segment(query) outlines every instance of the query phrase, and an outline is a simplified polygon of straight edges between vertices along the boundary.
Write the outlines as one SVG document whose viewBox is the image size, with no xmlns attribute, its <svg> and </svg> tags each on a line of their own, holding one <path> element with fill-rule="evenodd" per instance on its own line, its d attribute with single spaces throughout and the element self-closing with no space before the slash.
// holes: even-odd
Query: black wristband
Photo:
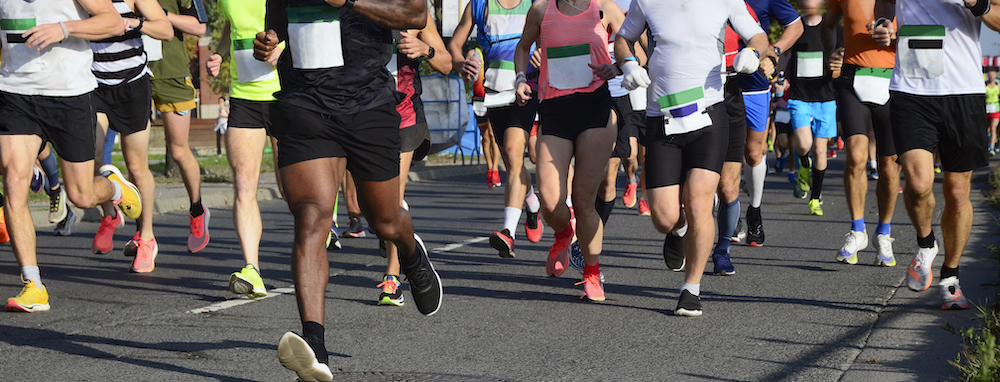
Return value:
<svg viewBox="0 0 1000 382">
<path fill-rule="evenodd" d="M 143 16 L 139 16 L 138 18 L 139 22 L 138 26 L 135 28 L 133 29 L 142 31 L 141 30 L 143 27 L 145 19 Z"/>
<path fill-rule="evenodd" d="M 776 69 L 778 68 L 778 61 L 776 57 L 770 55 L 766 57 L 769 58 Z"/>
<path fill-rule="evenodd" d="M 344 5 L 343 7 L 350 10 L 351 8 L 352 10 L 356 3 L 356 0 L 347 0 Z"/>
<path fill-rule="evenodd" d="M 990 6 L 991 0 L 978 0 L 976 4 L 971 7 L 967 7 L 976 17 L 980 17 L 986 14 L 990 10 Z"/>
</svg>

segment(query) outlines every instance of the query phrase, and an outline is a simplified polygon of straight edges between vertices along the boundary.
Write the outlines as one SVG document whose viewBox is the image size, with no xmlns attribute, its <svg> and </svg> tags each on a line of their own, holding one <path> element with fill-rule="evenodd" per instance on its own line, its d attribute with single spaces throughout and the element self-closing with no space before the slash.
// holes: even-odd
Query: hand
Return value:
<svg viewBox="0 0 1000 382">
<path fill-rule="evenodd" d="M 531 98 L 532 92 L 531 88 L 526 82 L 522 81 L 517 84 L 516 90 L 516 94 L 517 102 L 519 106 L 525 106 Z"/>
<path fill-rule="evenodd" d="M 648 87 L 651 82 L 645 69 L 639 66 L 637 62 L 628 59 L 622 66 L 622 70 L 624 74 L 622 85 L 626 90 L 634 90 L 640 87 Z"/>
<path fill-rule="evenodd" d="M 270 56 L 266 61 L 271 64 L 271 65 L 276 66 L 279 59 L 284 49 L 280 46 L 276 46 L 273 50 Z"/>
<path fill-rule="evenodd" d="M 530 63 L 533 67 L 538 68 L 540 68 L 541 64 L 541 48 L 537 48 L 532 54 L 530 59 Z"/>
<path fill-rule="evenodd" d="M 874 21 L 868 24 L 869 33 L 879 46 L 887 47 L 891 45 L 892 40 L 896 39 L 896 32 L 892 27 L 891 23 L 887 20 L 876 26 Z"/>
<path fill-rule="evenodd" d="M 738 52 L 734 60 L 734 68 L 737 72 L 745 74 L 751 74 L 760 69 L 769 68 L 773 74 L 773 63 L 768 59 L 761 60 L 755 49 L 751 48 L 744 48 Z M 764 74 L 769 75 L 765 70 Z"/>
<path fill-rule="evenodd" d="M 758 70 L 765 75 L 768 79 L 772 79 L 774 75 L 775 69 L 775 61 L 771 60 L 769 55 L 759 62 Z"/>
<path fill-rule="evenodd" d="M 401 39 L 397 42 L 397 51 L 410 59 L 416 59 L 427 56 L 429 53 L 429 45 L 405 31 L 400 32 Z"/>
<path fill-rule="evenodd" d="M 468 52 L 467 56 L 461 67 L 460 72 L 461 76 L 468 82 L 472 82 L 476 81 L 479 74 L 480 68 L 482 64 L 477 54 L 476 54 L 474 50 Z"/>
<path fill-rule="evenodd" d="M 261 61 L 266 61 L 270 60 L 272 54 L 276 48 L 279 42 L 275 30 L 269 30 L 266 32 L 258 32 L 254 41 L 254 58 Z"/>
<path fill-rule="evenodd" d="M 213 77 L 217 77 L 220 71 L 222 62 L 223 60 L 222 56 L 217 53 L 211 55 L 209 59 L 206 62 L 206 68 L 209 75 Z"/>
<path fill-rule="evenodd" d="M 27 30 L 22 36 L 26 38 L 25 45 L 30 48 L 37 48 L 39 51 L 44 49 L 51 44 L 63 41 L 65 36 L 60 25 L 57 23 L 48 24 L 38 25 Z M 122 28 L 122 34 L 124 34 L 124 25 Z"/>
<path fill-rule="evenodd" d="M 140 22 L 139 24 L 139 19 L 133 18 L 123 17 L 122 20 L 123 20 L 124 30 L 127 32 L 139 27 Z"/>
<path fill-rule="evenodd" d="M 839 71 L 843 68 L 844 56 L 845 48 L 839 48 L 832 54 L 829 60 L 829 67 L 831 71 Z"/>
<path fill-rule="evenodd" d="M 618 72 L 616 68 L 613 64 L 607 64 L 595 65 L 588 63 L 588 65 L 592 70 L 596 77 L 602 80 L 608 80 L 613 78 L 617 76 Z"/>
</svg>

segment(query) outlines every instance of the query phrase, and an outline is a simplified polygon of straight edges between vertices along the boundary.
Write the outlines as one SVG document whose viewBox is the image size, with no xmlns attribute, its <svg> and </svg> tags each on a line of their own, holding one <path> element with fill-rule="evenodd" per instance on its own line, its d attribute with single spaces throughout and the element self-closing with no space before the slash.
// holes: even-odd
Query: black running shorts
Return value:
<svg viewBox="0 0 1000 382">
<path fill-rule="evenodd" d="M 537 110 L 539 105 L 538 100 L 533 98 L 523 107 L 516 104 L 497 108 L 491 108 L 487 109 L 487 116 L 493 130 L 498 146 L 503 149 L 506 130 L 509 128 L 519 128 L 524 130 L 525 134 L 530 133 L 535 120 Z"/>
<path fill-rule="evenodd" d="M 964 172 L 988 166 L 987 145 L 987 118 L 984 111 L 985 94 L 934 96 L 924 96 L 891 91 L 890 117 L 893 137 L 897 153 L 904 154 L 909 150 L 922 149 L 933 153 L 936 147 L 939 151 L 942 170 L 952 172 Z"/>
<path fill-rule="evenodd" d="M 44 147 L 45 142 L 51 142 L 60 158 L 75 163 L 91 161 L 95 158 L 95 140 L 96 112 L 92 103 L 92 93 L 68 97 L 26 96 L 0 91 L 0 135 L 36 135 L 42 138 Z"/>
<path fill-rule="evenodd" d="M 746 112 L 742 91 L 739 82 L 735 77 L 731 77 L 726 82 L 724 89 L 724 95 L 725 107 L 728 115 L 729 131 L 729 141 L 725 161 L 742 163 L 744 158 L 744 153 L 747 133 Z"/>
<path fill-rule="evenodd" d="M 413 152 L 413 161 L 418 161 L 424 158 L 430 150 L 431 140 L 428 124 L 425 122 L 421 122 L 414 125 L 400 129 L 401 145 L 400 152 Z"/>
<path fill-rule="evenodd" d="M 603 128 L 607 127 L 612 110 L 616 108 L 606 83 L 591 93 L 576 93 L 542 101 L 538 108 L 540 134 L 557 137 L 575 142 L 577 137 L 585 130 L 593 128 Z"/>
<path fill-rule="evenodd" d="M 646 175 L 647 188 L 653 188 L 680 185 L 689 170 L 696 168 L 706 169 L 720 174 L 726 158 L 727 147 L 729 140 L 728 116 L 725 106 L 721 102 L 706 108 L 713 121 L 712 125 L 689 133 L 665 136 L 663 129 L 664 117 L 647 117 L 646 168 Z"/>
<path fill-rule="evenodd" d="M 230 113 L 228 123 L 228 128 L 265 129 L 270 136 L 271 126 L 271 115 L 278 102 L 274 101 L 255 101 L 236 98 L 230 98 Z"/>
<path fill-rule="evenodd" d="M 834 81 L 837 105 L 838 119 L 841 123 L 842 136 L 846 138 L 858 134 L 867 135 L 869 127 L 874 127 L 877 151 L 877 156 L 883 157 L 897 155 L 891 129 L 890 116 L 890 108 L 891 100 L 884 105 L 860 102 L 853 87 L 854 73 L 857 67 L 852 65 L 845 65 L 840 77 Z"/>
<path fill-rule="evenodd" d="M 116 86 L 99 85 L 92 95 L 93 106 L 96 112 L 105 114 L 109 121 L 109 128 L 122 134 L 127 135 L 145 130 L 150 122 L 151 112 L 151 105 L 150 101 L 152 96 L 151 83 L 151 76 L 147 75 L 134 81 L 120 84 Z"/>
</svg>

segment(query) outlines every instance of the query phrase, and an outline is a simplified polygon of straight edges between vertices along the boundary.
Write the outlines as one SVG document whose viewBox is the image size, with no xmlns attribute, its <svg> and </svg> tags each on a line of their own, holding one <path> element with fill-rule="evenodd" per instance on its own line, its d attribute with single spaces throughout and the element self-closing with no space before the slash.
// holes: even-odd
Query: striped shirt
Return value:
<svg viewBox="0 0 1000 382">
<path fill-rule="evenodd" d="M 142 32 L 138 30 L 130 30 L 123 35 L 98 41 L 91 42 L 91 46 L 94 56 L 91 69 L 100 85 L 115 86 L 127 82 L 132 82 L 151 72 L 147 66 L 147 58 L 143 48 L 143 43 L 141 38 Z M 131 10 L 124 0 L 113 0 L 113 5 L 123 18 L 138 18 L 138 15 Z"/>
</svg>

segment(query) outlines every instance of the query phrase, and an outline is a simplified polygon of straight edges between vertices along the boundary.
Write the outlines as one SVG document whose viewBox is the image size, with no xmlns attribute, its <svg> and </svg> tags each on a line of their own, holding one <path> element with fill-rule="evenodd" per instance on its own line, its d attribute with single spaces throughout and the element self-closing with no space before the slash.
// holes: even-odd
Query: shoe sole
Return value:
<svg viewBox="0 0 1000 382">
<path fill-rule="evenodd" d="M 501 237 L 496 231 L 490 237 L 490 246 L 499 251 L 499 256 L 502 258 L 515 258 L 515 254 L 512 247 L 508 244 L 506 240 Z"/>
<path fill-rule="evenodd" d="M 379 299 L 378 305 L 381 306 L 404 306 L 405 302 L 403 298 L 401 297 L 398 301 L 393 299 L 389 297 L 385 297 L 380 300 Z"/>
<path fill-rule="evenodd" d="M 17 303 L 13 301 L 9 301 L 5 307 L 5 311 L 10 312 L 15 312 L 32 313 L 50 311 L 50 304 L 34 304 L 26 306 Z"/>
<path fill-rule="evenodd" d="M 278 348 L 278 359 L 282 366 L 295 372 L 300 380 L 304 382 L 327 382 L 333 380 L 333 376 L 328 366 L 320 363 L 317 360 L 315 354 L 307 342 L 299 336 L 291 332 L 286 332 L 279 341 Z"/>
<path fill-rule="evenodd" d="M 138 245 L 133 240 L 129 240 L 123 247 L 123 255 L 126 257 L 136 257 L 138 249 Z"/>
<path fill-rule="evenodd" d="M 581 300 L 596 303 L 604 302 L 607 299 L 603 296 L 597 297 L 593 297 L 593 298 L 586 295 L 584 292 L 581 296 Z"/>
<path fill-rule="evenodd" d="M 239 295 L 245 296 L 252 299 L 259 298 L 267 296 L 267 292 L 256 290 L 251 282 L 234 273 L 230 278 L 230 284 L 229 288 L 230 292 Z"/>
<path fill-rule="evenodd" d="M 921 289 L 917 289 L 911 286 L 911 277 L 917 281 L 913 284 L 919 283 L 919 275 L 916 275 L 916 272 L 910 267 L 908 267 L 907 272 L 907 278 L 906 282 L 909 289 L 916 292 L 921 292 L 927 290 L 930 286 L 932 282 L 933 278 L 933 272 L 929 273 L 926 281 Z"/>
<path fill-rule="evenodd" d="M 748 245 L 752 247 L 763 247 L 763 244 L 761 243 L 753 242 L 749 242 Z"/>
<path fill-rule="evenodd" d="M 128 181 L 126 179 L 117 167 L 110 165 L 104 165 L 99 169 L 99 173 L 103 173 L 106 170 L 116 175 L 120 181 L 111 181 L 118 183 L 123 186 L 126 186 L 134 192 L 137 196 L 139 209 L 133 216 L 125 213 L 123 209 L 119 208 L 119 212 L 120 212 L 130 219 L 138 219 L 142 210 L 141 199 L 141 195 L 135 185 Z M 116 208 L 121 205 L 116 204 Z M 132 212 L 131 208 L 128 212 Z"/>
<path fill-rule="evenodd" d="M 735 269 L 734 271 L 716 271 L 715 274 L 719 276 L 731 276 L 736 274 L 736 273 Z"/>
<path fill-rule="evenodd" d="M 675 316 L 690 317 L 699 317 L 703 314 L 702 310 L 690 310 L 682 308 L 678 308 L 674 313 Z"/>
<path fill-rule="evenodd" d="M 894 258 L 891 262 L 887 262 L 885 261 L 877 258 L 874 264 L 877 266 L 884 267 L 893 267 L 897 265 L 897 263 Z"/>
<path fill-rule="evenodd" d="M 431 272 L 434 276 L 437 282 L 438 294 L 439 298 L 438 298 L 436 306 L 433 310 L 426 313 L 420 312 L 426 316 L 430 316 L 436 313 L 440 309 L 443 298 L 443 286 L 439 275 L 434 268 L 428 256 L 427 261 L 428 266 Z M 420 247 L 423 248 L 425 254 L 427 254 L 426 247 L 422 240 L 418 235 L 414 234 L 415 240 Z M 411 287 L 411 294 L 413 293 L 413 289 Z M 420 310 L 419 303 L 418 306 L 418 310 Z M 418 299 L 414 298 L 415 302 Z"/>
<path fill-rule="evenodd" d="M 77 219 L 77 215 L 73 214 L 67 222 L 65 230 L 55 229 L 53 233 L 56 236 L 71 236 L 71 227 L 75 223 Z"/>
</svg>

